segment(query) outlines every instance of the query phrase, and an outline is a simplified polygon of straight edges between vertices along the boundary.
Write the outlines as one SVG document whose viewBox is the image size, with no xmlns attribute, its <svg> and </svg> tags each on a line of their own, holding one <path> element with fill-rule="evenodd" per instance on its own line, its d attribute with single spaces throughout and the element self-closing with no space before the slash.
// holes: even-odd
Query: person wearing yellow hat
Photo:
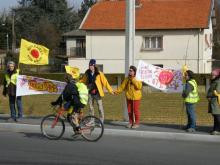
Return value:
<svg viewBox="0 0 220 165">
<path fill-rule="evenodd" d="M 79 68 L 76 67 L 72 67 L 67 65 L 65 66 L 66 72 L 67 73 L 71 75 L 73 79 L 77 80 L 78 79 L 80 75 Z"/>
<path fill-rule="evenodd" d="M 52 107 L 53 106 L 58 105 L 62 106 L 62 103 L 65 102 L 63 106 L 64 110 L 68 110 L 72 107 L 73 107 L 73 111 L 72 113 L 68 115 L 68 120 L 70 123 L 70 117 L 74 111 L 77 114 L 79 114 L 81 109 L 84 108 L 85 104 L 82 103 L 80 97 L 77 85 L 77 79 L 79 78 L 79 74 L 74 74 L 74 76 L 68 73 L 66 73 L 64 78 L 67 84 L 66 85 L 63 91 L 56 101 L 51 102 Z M 78 126 L 77 124 L 76 126 Z"/>
<path fill-rule="evenodd" d="M 63 91 L 56 101 L 52 102 L 51 101 L 51 105 L 55 106 L 56 105 L 62 105 L 63 101 L 65 101 L 64 108 L 66 110 L 70 108 L 72 106 L 74 107 L 74 111 L 76 112 L 80 110 L 79 109 L 84 107 L 84 106 L 80 101 L 80 99 L 78 89 L 76 85 L 76 78 L 78 77 L 73 78 L 71 74 L 67 73 L 66 73 L 64 78 L 67 84 L 66 85 Z"/>
</svg>

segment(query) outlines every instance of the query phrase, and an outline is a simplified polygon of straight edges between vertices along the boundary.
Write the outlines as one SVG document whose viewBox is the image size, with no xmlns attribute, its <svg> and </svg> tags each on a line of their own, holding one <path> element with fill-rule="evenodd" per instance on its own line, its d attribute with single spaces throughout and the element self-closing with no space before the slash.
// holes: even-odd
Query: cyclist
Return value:
<svg viewBox="0 0 220 165">
<path fill-rule="evenodd" d="M 68 73 L 65 74 L 65 78 L 64 78 L 67 83 L 63 91 L 56 101 L 50 103 L 54 106 L 57 105 L 63 106 L 62 105 L 63 101 L 65 101 L 64 106 L 63 105 L 64 110 L 69 110 L 72 106 L 74 111 L 67 115 L 67 119 L 70 123 L 71 117 L 71 115 L 75 112 L 74 118 L 74 122 L 76 126 L 76 129 L 78 132 L 79 128 L 78 117 L 82 108 L 84 108 L 85 104 L 82 103 L 80 97 L 79 92 L 80 88 L 78 89 L 77 85 L 77 81 L 79 77 L 79 72 L 77 72 L 72 75 Z"/>
</svg>

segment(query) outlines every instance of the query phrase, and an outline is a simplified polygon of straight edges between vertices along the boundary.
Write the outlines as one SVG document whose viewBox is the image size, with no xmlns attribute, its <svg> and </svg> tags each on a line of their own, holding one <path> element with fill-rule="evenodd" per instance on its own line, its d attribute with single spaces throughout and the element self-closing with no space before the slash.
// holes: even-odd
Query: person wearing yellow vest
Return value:
<svg viewBox="0 0 220 165">
<path fill-rule="evenodd" d="M 54 105 L 59 105 L 61 106 L 64 101 L 63 109 L 64 107 L 64 110 L 70 110 L 71 106 L 73 107 L 73 111 L 68 114 L 67 119 L 70 123 L 70 116 L 74 114 L 75 119 L 77 119 L 76 115 L 77 116 L 79 116 L 81 108 L 82 109 L 87 104 L 88 98 L 88 90 L 80 87 L 80 83 L 77 82 L 77 80 L 79 76 L 79 74 L 78 74 L 73 77 L 73 75 L 66 73 L 65 76 L 66 85 L 63 91 L 56 101 L 51 102 L 51 105 L 56 106 Z M 80 98 L 80 93 L 84 93 L 84 96 L 81 96 Z M 78 130 L 79 128 L 79 127 L 78 122 L 76 124 Z M 81 90 L 86 90 L 84 91 L 79 91 Z"/>
<path fill-rule="evenodd" d="M 98 70 L 98 69 L 96 66 L 96 61 L 95 59 L 91 59 L 89 63 L 89 70 L 88 68 L 80 81 L 81 82 L 87 85 L 87 86 L 89 90 L 89 101 L 90 114 L 93 115 L 94 115 L 94 104 L 95 100 L 97 102 L 100 119 L 104 124 L 104 111 L 102 101 L 102 97 L 104 97 L 104 92 L 103 88 L 105 87 L 108 91 L 109 93 L 113 94 L 113 90 L 109 84 L 106 78 L 102 72 Z"/>
<path fill-rule="evenodd" d="M 195 105 L 199 100 L 198 89 L 198 87 L 196 81 L 194 79 L 194 74 L 191 70 L 187 70 L 185 73 L 186 83 L 183 90 L 182 96 L 184 99 L 188 121 L 186 128 L 186 131 L 189 132 L 195 132 L 196 122 Z"/>
<path fill-rule="evenodd" d="M 11 115 L 11 116 L 8 120 L 9 122 L 13 121 L 17 121 L 17 122 L 22 120 L 23 114 L 23 110 L 21 96 L 16 97 L 16 87 L 17 77 L 19 73 L 18 72 L 16 69 L 15 64 L 13 61 L 9 61 L 7 64 L 7 70 L 4 77 L 4 85 L 3 94 L 6 98 L 7 94 L 9 97 L 9 104 Z M 16 114 L 16 108 L 15 103 L 17 104 L 18 114 L 17 116 Z"/>
</svg>

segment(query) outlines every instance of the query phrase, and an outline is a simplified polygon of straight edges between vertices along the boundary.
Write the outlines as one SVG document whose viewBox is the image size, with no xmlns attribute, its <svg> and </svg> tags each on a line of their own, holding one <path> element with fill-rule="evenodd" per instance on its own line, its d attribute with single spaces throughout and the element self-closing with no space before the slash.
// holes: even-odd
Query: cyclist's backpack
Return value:
<svg viewBox="0 0 220 165">
<path fill-rule="evenodd" d="M 88 99 L 88 88 L 87 87 L 84 83 L 78 82 L 77 81 L 76 85 L 78 89 L 80 100 L 81 103 L 85 105 L 87 105 Z"/>
</svg>

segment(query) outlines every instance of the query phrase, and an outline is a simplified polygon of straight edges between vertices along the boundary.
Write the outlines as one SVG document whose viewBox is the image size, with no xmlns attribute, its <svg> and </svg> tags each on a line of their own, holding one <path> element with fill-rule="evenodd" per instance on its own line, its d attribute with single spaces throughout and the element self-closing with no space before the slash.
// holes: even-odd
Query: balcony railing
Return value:
<svg viewBox="0 0 220 165">
<path fill-rule="evenodd" d="M 70 54 L 67 56 L 71 57 L 82 58 L 86 57 L 86 49 L 85 48 L 77 47 L 74 47 L 70 48 Z"/>
</svg>

